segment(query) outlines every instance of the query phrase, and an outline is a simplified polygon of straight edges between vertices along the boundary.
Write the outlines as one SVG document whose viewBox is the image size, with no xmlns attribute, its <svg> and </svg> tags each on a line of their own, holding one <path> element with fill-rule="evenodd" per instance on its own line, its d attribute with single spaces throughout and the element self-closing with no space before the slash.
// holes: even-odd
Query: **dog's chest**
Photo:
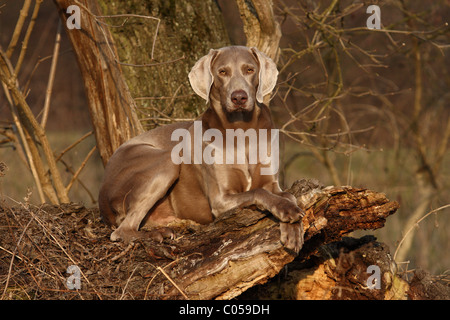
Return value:
<svg viewBox="0 0 450 320">
<path fill-rule="evenodd" d="M 252 173 L 255 172 L 254 165 L 242 164 L 238 165 L 233 165 L 226 168 L 215 168 L 219 171 L 216 177 L 218 183 L 224 185 L 225 189 L 229 190 L 232 193 L 239 193 L 249 191 L 253 188 L 254 182 L 259 179 L 255 179 Z M 220 169 L 225 169 L 223 171 Z"/>
</svg>

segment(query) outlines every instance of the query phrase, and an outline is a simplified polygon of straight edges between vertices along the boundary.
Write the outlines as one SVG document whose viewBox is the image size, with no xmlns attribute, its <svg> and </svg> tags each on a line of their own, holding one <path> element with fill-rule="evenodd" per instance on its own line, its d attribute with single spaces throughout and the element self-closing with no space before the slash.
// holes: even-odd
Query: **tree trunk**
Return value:
<svg viewBox="0 0 450 320">
<path fill-rule="evenodd" d="M 86 0 L 83 4 L 69 0 L 54 0 L 67 33 L 71 42 L 81 71 L 88 100 L 91 117 L 98 147 L 103 163 L 106 164 L 109 158 L 121 144 L 143 131 L 142 127 L 135 113 L 135 104 L 124 80 L 120 66 L 115 60 L 114 44 L 108 29 L 95 18 L 101 14 L 100 9 L 96 0 Z M 80 6 L 81 29 L 68 29 L 66 22 L 70 15 L 66 13 L 67 7 L 75 4 Z"/>
<path fill-rule="evenodd" d="M 278 61 L 279 53 L 279 43 L 282 35 L 280 25 L 275 19 L 273 8 L 272 0 L 236 0 L 244 25 L 244 30 L 247 40 L 247 46 L 252 47 L 256 47 L 270 57 L 276 62 Z"/>
<path fill-rule="evenodd" d="M 121 65 L 132 96 L 136 99 L 140 118 L 147 130 L 161 124 L 166 124 L 174 121 L 186 119 L 194 119 L 206 109 L 205 101 L 194 94 L 188 81 L 188 73 L 197 60 L 208 53 L 211 48 L 218 48 L 229 45 L 229 41 L 220 11 L 215 1 L 211 0 L 172 1 L 162 0 L 144 1 L 136 0 L 119 1 L 99 0 L 104 15 L 117 15 L 129 13 L 146 17 L 122 17 L 106 18 L 105 22 L 118 27 L 109 28 L 116 44 L 120 61 L 131 66 Z"/>
</svg>

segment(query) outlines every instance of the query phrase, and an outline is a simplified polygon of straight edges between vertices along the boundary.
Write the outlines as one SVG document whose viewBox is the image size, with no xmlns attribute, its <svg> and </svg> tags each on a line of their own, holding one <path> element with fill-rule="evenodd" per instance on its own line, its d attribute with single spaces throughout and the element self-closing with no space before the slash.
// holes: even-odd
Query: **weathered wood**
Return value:
<svg viewBox="0 0 450 320">
<path fill-rule="evenodd" d="M 236 0 L 244 27 L 244 31 L 247 39 L 246 45 L 250 47 L 257 47 L 260 51 L 265 53 L 276 62 L 278 61 L 280 51 L 279 44 L 282 35 L 281 32 L 281 28 L 275 17 L 273 10 L 273 4 L 271 0 Z"/>
<path fill-rule="evenodd" d="M 398 275 L 395 262 L 390 254 L 389 247 L 383 243 L 377 242 L 375 237 L 370 234 L 358 239 L 346 237 L 339 241 L 322 246 L 318 253 L 304 262 L 295 261 L 287 266 L 286 272 L 274 278 L 266 284 L 254 287 L 244 293 L 243 299 L 280 299 L 313 300 L 398 300 L 407 298 L 408 283 Z"/>
<path fill-rule="evenodd" d="M 159 254 L 164 253 L 176 260 L 164 270 L 168 276 L 178 285 L 165 294 L 172 298 L 178 296 L 182 299 L 186 296 L 191 299 L 232 299 L 252 286 L 264 283 L 279 272 L 288 263 L 294 260 L 295 255 L 285 250 L 280 241 L 279 222 L 268 213 L 254 208 L 236 209 L 225 214 L 212 224 L 204 227 L 192 224 L 188 227 L 196 230 L 159 247 Z M 329 187 L 323 188 L 314 182 L 302 180 L 295 183 L 289 190 L 297 197 L 299 205 L 304 207 L 306 214 L 303 220 L 305 232 L 305 243 L 297 259 L 304 260 L 314 253 L 324 244 L 339 240 L 343 235 L 358 229 L 375 229 L 383 226 L 387 217 L 398 209 L 398 203 L 387 199 L 384 194 L 368 190 L 349 187 Z M 155 296 L 159 287 L 156 283 L 149 291 Z M 177 230 L 186 230 L 186 225 Z"/>
<path fill-rule="evenodd" d="M 82 3 L 66 0 L 53 0 L 58 8 L 62 23 L 71 42 L 80 68 L 89 104 L 89 108 L 98 148 L 104 165 L 109 158 L 120 145 L 136 135 L 143 132 L 142 126 L 138 120 L 135 109 L 135 103 L 125 82 L 120 65 L 116 62 L 117 52 L 114 52 L 114 42 L 108 28 L 100 23 L 97 17 L 102 15 L 97 0 L 89 0 Z M 70 15 L 66 12 L 67 7 L 75 4 L 80 8 L 80 29 L 67 29 L 66 22 Z"/>
</svg>

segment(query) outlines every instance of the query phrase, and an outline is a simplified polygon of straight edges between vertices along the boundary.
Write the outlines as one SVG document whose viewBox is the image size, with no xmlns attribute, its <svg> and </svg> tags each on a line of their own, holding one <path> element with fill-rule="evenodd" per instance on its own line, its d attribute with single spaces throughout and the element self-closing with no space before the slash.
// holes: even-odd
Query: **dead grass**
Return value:
<svg viewBox="0 0 450 320">
<path fill-rule="evenodd" d="M 84 299 L 155 299 L 146 292 L 154 277 L 165 277 L 161 271 L 164 266 L 150 248 L 141 241 L 130 245 L 109 241 L 111 229 L 99 220 L 98 209 L 89 209 L 77 204 L 70 204 L 59 206 L 46 205 L 36 206 L 25 203 L 17 203 L 15 207 L 0 205 L 0 299 L 13 299 L 42 300 L 57 299 L 61 300 Z M 67 267 L 76 265 L 80 271 L 81 290 L 70 290 L 66 283 L 71 274 L 67 274 Z M 165 287 L 161 287 L 159 298 L 164 298 Z"/>
</svg>

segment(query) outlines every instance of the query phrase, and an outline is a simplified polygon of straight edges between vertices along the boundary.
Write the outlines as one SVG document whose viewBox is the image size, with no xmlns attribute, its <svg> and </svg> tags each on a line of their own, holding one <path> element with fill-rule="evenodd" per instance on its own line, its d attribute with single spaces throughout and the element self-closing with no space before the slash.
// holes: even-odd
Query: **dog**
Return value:
<svg viewBox="0 0 450 320">
<path fill-rule="evenodd" d="M 195 93 L 207 101 L 208 108 L 197 121 L 183 122 L 162 126 L 133 138 L 118 148 L 105 167 L 104 179 L 99 194 L 99 208 L 104 221 L 117 227 L 111 234 L 111 240 L 128 242 L 137 238 L 152 238 L 161 241 L 166 237 L 173 237 L 173 231 L 166 226 L 177 219 L 189 219 L 201 224 L 209 224 L 221 214 L 234 208 L 255 205 L 269 211 L 280 221 L 281 241 L 287 249 L 298 252 L 303 244 L 303 228 L 301 220 L 304 214 L 293 195 L 282 191 L 279 185 L 277 168 L 273 168 L 274 161 L 261 161 L 262 157 L 254 157 L 250 147 L 264 145 L 270 155 L 276 154 L 277 145 L 272 143 L 277 132 L 273 124 L 269 108 L 263 103 L 264 97 L 272 93 L 277 81 L 278 71 L 274 62 L 263 53 L 254 48 L 231 46 L 211 51 L 196 62 L 189 74 L 189 81 Z M 244 143 L 237 146 L 228 142 L 237 140 Z M 206 152 L 210 155 L 209 162 L 202 158 Z M 255 136 L 245 135 L 251 131 Z M 141 230 L 144 226 L 151 231 Z M 235 135 L 229 139 L 230 132 Z"/>
</svg>

